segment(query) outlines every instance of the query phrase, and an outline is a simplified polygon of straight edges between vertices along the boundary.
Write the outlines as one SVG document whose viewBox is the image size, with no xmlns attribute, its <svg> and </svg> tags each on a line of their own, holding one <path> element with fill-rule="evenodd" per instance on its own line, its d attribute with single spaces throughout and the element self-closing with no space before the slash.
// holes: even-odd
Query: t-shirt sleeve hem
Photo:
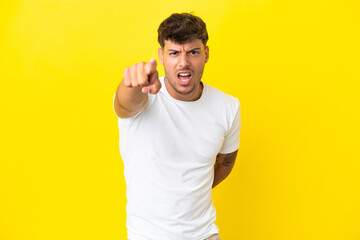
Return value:
<svg viewBox="0 0 360 240">
<path fill-rule="evenodd" d="M 133 116 L 127 118 L 123 118 L 118 115 L 115 110 L 115 103 L 116 93 L 114 94 L 113 103 L 113 108 L 114 112 L 118 119 L 119 123 L 119 124 L 124 125 L 130 124 L 132 121 L 134 119 L 142 112 L 140 111 Z"/>
<path fill-rule="evenodd" d="M 232 153 L 238 150 L 239 148 L 239 146 L 235 147 L 231 147 L 233 148 L 228 147 L 230 148 L 221 149 L 219 152 L 221 154 L 227 154 Z"/>
</svg>

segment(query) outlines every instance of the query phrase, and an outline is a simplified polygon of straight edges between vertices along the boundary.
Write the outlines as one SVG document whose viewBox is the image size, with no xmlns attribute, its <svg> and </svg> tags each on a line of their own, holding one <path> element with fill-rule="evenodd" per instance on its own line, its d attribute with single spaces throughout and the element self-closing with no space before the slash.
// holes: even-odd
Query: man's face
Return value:
<svg viewBox="0 0 360 240">
<path fill-rule="evenodd" d="M 195 39 L 182 44 L 176 43 L 170 40 L 165 40 L 165 44 L 164 49 L 160 48 L 158 52 L 161 64 L 164 65 L 165 73 L 165 85 L 170 95 L 176 99 L 186 101 L 194 101 L 201 97 L 202 87 L 201 80 L 205 64 L 208 60 L 209 56 L 209 48 L 204 46 L 204 45 L 200 39 Z"/>
</svg>

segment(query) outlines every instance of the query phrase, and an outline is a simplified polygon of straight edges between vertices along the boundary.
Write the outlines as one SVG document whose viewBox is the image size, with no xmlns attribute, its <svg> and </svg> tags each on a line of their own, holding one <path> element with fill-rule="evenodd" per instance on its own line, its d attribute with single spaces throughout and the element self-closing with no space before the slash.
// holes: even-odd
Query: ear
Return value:
<svg viewBox="0 0 360 240">
<path fill-rule="evenodd" d="M 207 63 L 209 58 L 209 48 L 210 47 L 206 46 L 205 51 L 205 63 Z"/>
<path fill-rule="evenodd" d="M 158 51 L 159 60 L 162 65 L 164 65 L 163 62 L 163 49 L 161 48 L 159 48 Z"/>
</svg>

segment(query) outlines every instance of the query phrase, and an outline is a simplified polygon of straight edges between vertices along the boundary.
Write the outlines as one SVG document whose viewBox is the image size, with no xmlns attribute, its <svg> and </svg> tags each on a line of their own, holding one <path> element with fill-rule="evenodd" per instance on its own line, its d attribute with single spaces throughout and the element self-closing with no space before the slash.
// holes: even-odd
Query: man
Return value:
<svg viewBox="0 0 360 240">
<path fill-rule="evenodd" d="M 152 59 L 146 63 L 139 63 L 125 69 L 114 99 L 114 108 L 118 118 L 120 137 L 120 151 L 124 164 L 124 171 L 127 188 L 127 218 L 128 240 L 192 240 L 219 239 L 218 228 L 215 224 L 216 212 L 212 202 L 212 188 L 226 178 L 233 168 L 239 144 L 240 118 L 239 100 L 205 84 L 201 80 L 205 64 L 209 58 L 208 36 L 205 23 L 198 17 L 191 14 L 183 13 L 172 15 L 161 23 L 158 30 L 158 40 L 161 47 L 158 51 L 159 59 L 165 70 L 165 76 L 159 79 L 156 60 Z"/>
</svg>

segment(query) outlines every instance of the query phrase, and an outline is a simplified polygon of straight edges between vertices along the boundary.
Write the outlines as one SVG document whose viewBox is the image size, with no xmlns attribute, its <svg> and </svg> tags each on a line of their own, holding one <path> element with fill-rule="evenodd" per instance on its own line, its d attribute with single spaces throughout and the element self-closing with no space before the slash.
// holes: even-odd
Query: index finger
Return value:
<svg viewBox="0 0 360 240">
<path fill-rule="evenodd" d="M 156 71 L 157 63 L 155 59 L 153 58 L 152 57 L 148 63 L 147 63 L 146 67 L 146 71 L 147 75 L 150 75 Z"/>
</svg>

